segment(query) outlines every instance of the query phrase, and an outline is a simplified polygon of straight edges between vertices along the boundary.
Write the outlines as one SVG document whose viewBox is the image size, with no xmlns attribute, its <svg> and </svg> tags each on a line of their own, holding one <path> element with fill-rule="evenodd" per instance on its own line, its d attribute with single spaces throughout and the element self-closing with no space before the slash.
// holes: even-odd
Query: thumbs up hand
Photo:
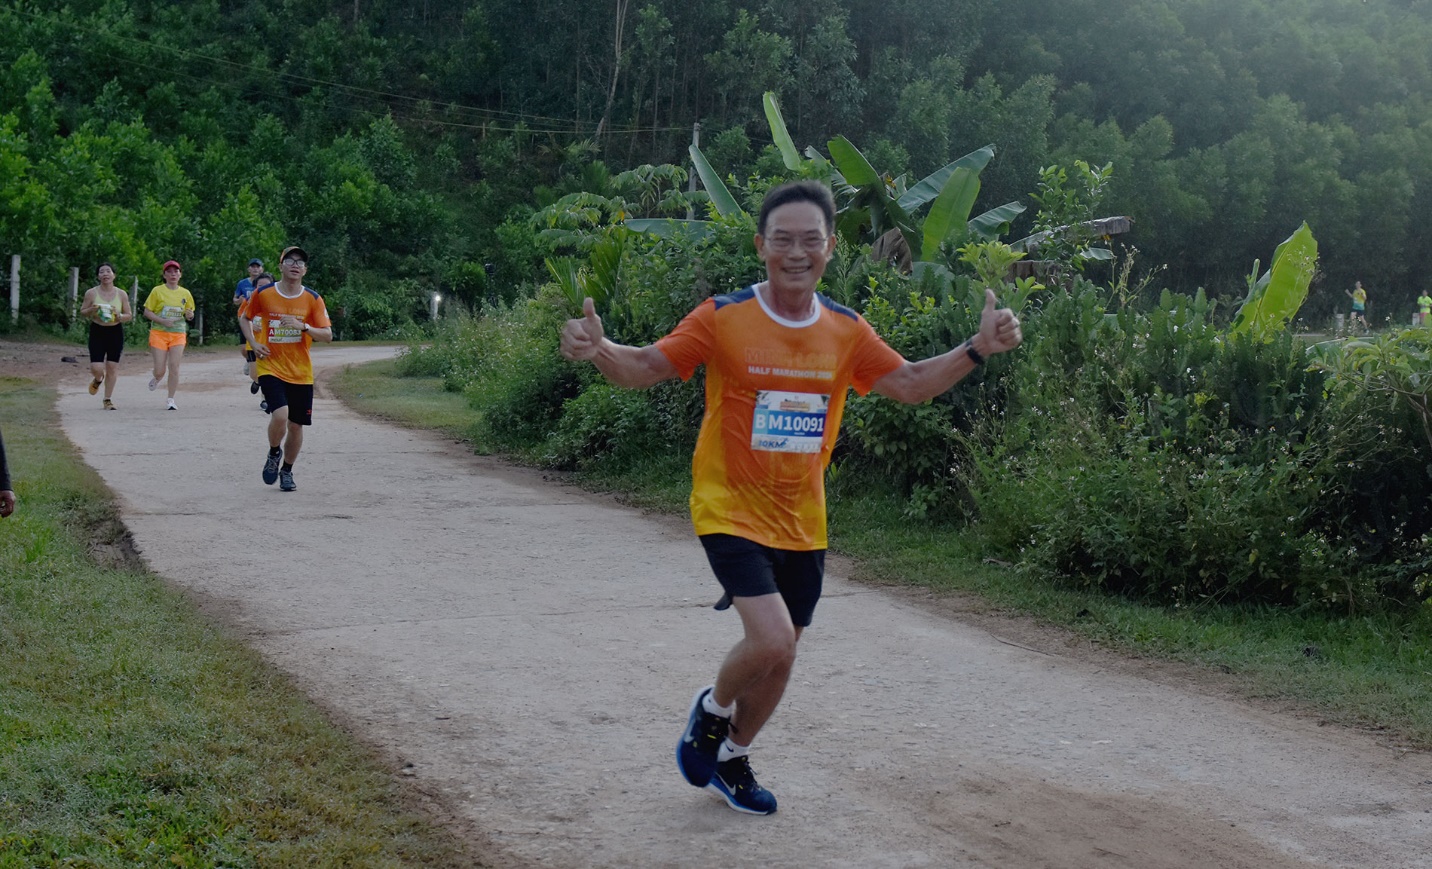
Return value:
<svg viewBox="0 0 1432 869">
<path fill-rule="evenodd" d="M 1022 334 L 1019 320 L 1009 308 L 996 308 L 997 302 L 994 290 L 986 288 L 985 307 L 982 311 L 978 336 L 980 346 L 976 348 L 977 352 L 987 356 L 1012 350 L 1022 342 Z"/>
<path fill-rule="evenodd" d="M 562 355 L 569 360 L 575 361 L 590 360 L 596 357 L 604 340 L 604 331 L 601 319 L 597 316 L 593 300 L 588 296 L 583 303 L 584 317 L 569 319 L 562 329 L 560 345 Z"/>
</svg>

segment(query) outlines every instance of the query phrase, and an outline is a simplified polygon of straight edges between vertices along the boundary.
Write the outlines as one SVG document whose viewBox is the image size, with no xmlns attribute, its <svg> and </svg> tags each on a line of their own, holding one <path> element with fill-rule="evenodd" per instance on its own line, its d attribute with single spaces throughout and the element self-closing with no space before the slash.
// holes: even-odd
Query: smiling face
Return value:
<svg viewBox="0 0 1432 869">
<path fill-rule="evenodd" d="M 115 278 L 115 274 L 112 268 L 108 265 L 101 265 L 97 272 L 97 277 L 101 285 L 107 287 L 113 284 Z"/>
<path fill-rule="evenodd" d="M 755 237 L 756 250 L 766 265 L 769 284 L 773 291 L 781 295 L 813 293 L 834 251 L 835 238 L 828 232 L 822 210 L 810 201 L 792 201 L 776 208 L 768 214 L 764 232 Z"/>
</svg>

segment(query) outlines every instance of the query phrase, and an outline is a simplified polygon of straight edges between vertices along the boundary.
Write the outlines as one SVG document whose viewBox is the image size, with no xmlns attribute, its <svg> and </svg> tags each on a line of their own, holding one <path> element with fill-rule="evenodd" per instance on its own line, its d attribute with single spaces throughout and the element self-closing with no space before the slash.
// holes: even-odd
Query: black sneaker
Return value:
<svg viewBox="0 0 1432 869">
<path fill-rule="evenodd" d="M 283 491 L 292 491 L 296 490 L 296 484 L 291 470 L 279 470 L 280 489 Z"/>
<path fill-rule="evenodd" d="M 262 478 L 264 483 L 270 485 L 274 484 L 278 479 L 280 466 L 282 459 L 282 454 L 268 455 L 262 472 Z"/>
<path fill-rule="evenodd" d="M 706 787 L 716 772 L 718 750 L 726 738 L 730 727 L 730 719 L 706 712 L 703 706 L 704 697 L 714 690 L 714 686 L 709 686 L 698 691 L 692 703 L 688 723 L 676 748 L 676 760 L 683 777 L 693 786 Z"/>
<path fill-rule="evenodd" d="M 256 394 L 259 392 L 260 386 L 257 381 L 251 381 L 250 388 L 251 394 Z"/>
<path fill-rule="evenodd" d="M 758 784 L 751 769 L 748 756 L 743 755 L 718 764 L 714 775 L 706 788 L 721 795 L 731 808 L 744 813 L 767 815 L 774 813 L 777 808 L 777 801 L 770 792 Z"/>
<path fill-rule="evenodd" d="M 266 400 L 261 400 L 259 405 L 259 409 L 266 414 L 269 413 L 269 409 L 268 404 Z"/>
</svg>

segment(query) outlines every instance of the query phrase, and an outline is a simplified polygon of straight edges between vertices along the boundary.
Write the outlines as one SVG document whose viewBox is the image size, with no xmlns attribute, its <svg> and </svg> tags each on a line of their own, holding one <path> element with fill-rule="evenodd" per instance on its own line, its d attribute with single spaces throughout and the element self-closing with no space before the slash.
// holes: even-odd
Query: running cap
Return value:
<svg viewBox="0 0 1432 869">
<path fill-rule="evenodd" d="M 169 268 L 182 269 L 178 261 L 170 260 L 163 263 L 162 271 L 167 271 Z"/>
<path fill-rule="evenodd" d="M 249 261 L 248 266 L 258 266 L 262 267 L 264 265 L 262 260 L 258 258 L 254 258 Z"/>
<path fill-rule="evenodd" d="M 280 263 L 291 256 L 301 259 L 306 264 L 309 257 L 306 251 L 298 246 L 289 246 L 284 249 L 279 257 Z"/>
</svg>

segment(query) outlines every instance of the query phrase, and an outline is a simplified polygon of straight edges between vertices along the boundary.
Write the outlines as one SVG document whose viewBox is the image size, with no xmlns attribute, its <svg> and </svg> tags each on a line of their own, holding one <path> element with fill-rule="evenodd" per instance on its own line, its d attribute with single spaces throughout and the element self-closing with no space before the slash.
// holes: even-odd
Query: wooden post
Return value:
<svg viewBox="0 0 1432 869">
<path fill-rule="evenodd" d="M 69 313 L 72 320 L 77 315 L 78 307 L 79 267 L 71 267 L 70 272 L 69 299 Z"/>
<path fill-rule="evenodd" d="M 12 255 L 10 277 L 10 304 L 12 325 L 18 324 L 20 297 L 20 266 L 21 258 L 19 254 Z"/>
<path fill-rule="evenodd" d="M 195 321 L 198 334 L 198 341 L 199 345 L 203 346 L 203 329 L 204 309 L 200 306 L 197 311 Z"/>
</svg>

